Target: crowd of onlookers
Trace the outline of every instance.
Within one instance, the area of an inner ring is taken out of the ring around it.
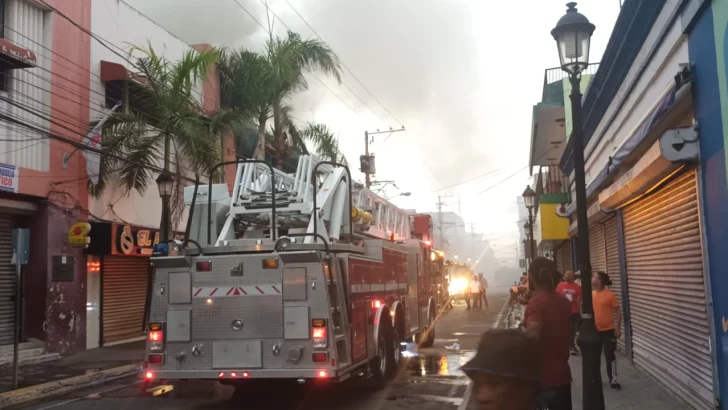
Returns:
[[[525,313],[518,329],[493,330],[484,333],[476,356],[462,368],[474,382],[474,396],[481,409],[516,410],[572,410],[570,355],[580,355],[577,341],[582,319],[582,294],[579,275],[567,270],[562,276],[551,259],[539,257],[532,261],[527,273],[510,290],[510,305],[525,304]],[[592,276],[592,294],[595,325],[602,342],[609,385],[616,390],[621,389],[617,376],[615,353],[621,327],[621,312],[616,296],[610,289],[611,281],[606,273],[598,272]]]

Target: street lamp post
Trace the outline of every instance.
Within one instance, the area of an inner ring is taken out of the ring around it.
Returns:
[[[535,239],[533,233],[533,208],[535,207],[536,193],[528,184],[522,195],[524,199],[525,205],[528,210],[528,220],[524,227],[530,235],[529,242],[530,258],[531,262],[535,257],[536,255],[535,248]]]
[[[595,28],[584,15],[578,13],[575,1],[567,4],[568,10],[551,32],[557,44],[562,69],[568,74],[571,86],[572,131],[570,136],[574,171],[575,195],[578,230],[577,251],[582,279],[582,325],[578,340],[583,356],[583,408],[593,410],[605,410],[600,369],[601,342],[595,327],[591,285],[592,271],[590,263],[584,152],[582,98],[580,87],[582,70],[588,67],[590,40]]]
[[[174,187],[174,179],[171,173],[167,171],[163,171],[156,180],[158,186],[159,194],[162,200],[162,217],[160,225],[160,243],[165,243],[170,239],[169,236],[170,208],[169,203]]]

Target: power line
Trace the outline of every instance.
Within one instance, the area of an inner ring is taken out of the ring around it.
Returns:
[[[346,69],[363,89],[384,109],[386,113],[396,121],[401,127],[404,124],[395,116],[391,112],[359,79],[349,67],[342,61],[341,62],[342,66]],[[308,22],[289,1],[290,0],[285,0],[288,5],[295,13],[306,25],[313,33],[317,37],[322,41],[324,40]]]
[[[338,98],[341,102],[355,114],[361,117],[361,114],[348,103],[338,94],[332,89],[322,80],[314,73],[311,72],[310,75],[312,76],[328,90],[332,94]],[[257,19],[237,0],[233,0],[238,6],[260,26],[264,31],[270,35],[272,34],[268,28],[267,28]],[[271,12],[289,31],[292,31],[288,25],[281,19],[269,8],[267,4],[263,3],[267,10]],[[348,88],[344,83],[341,84]],[[357,98],[359,97],[352,92]],[[379,118],[380,121],[384,122]]]

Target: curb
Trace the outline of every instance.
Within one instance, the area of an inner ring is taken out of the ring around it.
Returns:
[[[142,369],[143,363],[122,366],[99,371],[79,376],[58,380],[3,393],[0,393],[0,408],[3,408],[45,398],[64,394],[77,390],[102,384],[115,380],[137,374]]]

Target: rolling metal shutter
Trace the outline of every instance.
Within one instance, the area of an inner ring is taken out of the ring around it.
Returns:
[[[695,170],[688,170],[649,196],[627,207],[623,212],[627,273],[634,362],[654,377],[693,409],[714,409],[709,323],[707,314],[697,186]]]
[[[9,345],[13,343],[15,312],[15,301],[14,301],[16,281],[16,273],[15,266],[11,264],[12,254],[12,239],[13,219],[12,215],[0,216],[0,346],[5,345]]]
[[[573,271],[573,264],[571,248],[571,242],[572,241],[568,240],[562,244],[554,250],[554,255],[555,261],[557,265],[557,269],[563,274],[567,271]]]
[[[104,344],[135,338],[143,336],[143,326],[145,322],[145,306],[148,282],[148,274],[150,267],[149,258],[129,256],[104,256],[102,270],[103,287],[102,291],[103,339]]]
[[[607,271],[606,242],[605,238],[604,225],[600,223],[590,228],[589,233],[589,243],[592,272]]]
[[[560,248],[561,257],[563,265],[563,272],[570,271],[574,271],[573,263],[572,246],[571,240],[567,240]]]
[[[613,284],[610,289],[616,296],[623,311],[623,304],[621,280],[621,274],[619,262],[617,221],[616,217],[612,217],[604,223],[606,246],[606,263],[607,267],[606,271]],[[618,346],[621,351],[625,352],[625,343],[624,320],[622,320],[621,330],[622,337],[618,339]]]

